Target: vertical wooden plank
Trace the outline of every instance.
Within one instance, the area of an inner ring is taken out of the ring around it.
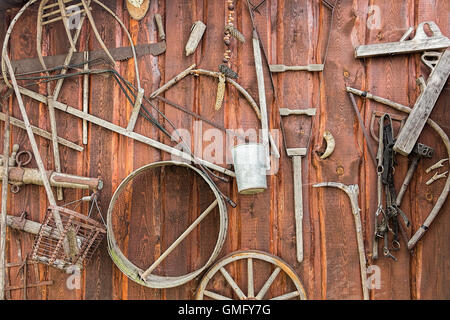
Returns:
[[[98,201],[105,218],[112,193],[120,182],[116,169],[119,161],[120,149],[118,135],[112,133],[95,125],[89,124],[88,129],[88,144],[85,155],[85,161],[89,161],[88,172],[89,176],[100,176],[105,182],[100,194]],[[113,264],[107,252],[107,242],[103,241],[93,256],[85,276],[85,288],[84,296],[87,300],[121,298],[120,286],[123,275]],[[120,102],[120,95],[113,79],[103,77],[91,76],[90,85],[89,113],[117,124],[118,112],[123,106]],[[110,15],[96,5],[92,5],[94,9],[92,13],[98,29],[107,47],[115,47],[121,45],[117,38],[121,36],[117,26]],[[89,27],[89,50],[97,50],[101,48],[96,40],[91,27]],[[122,8],[120,2],[110,0],[103,3],[116,13]],[[108,143],[98,143],[98,141],[108,141]],[[111,103],[116,100],[119,103]]]
[[[449,288],[448,284],[450,280],[446,263],[449,253],[448,242],[444,239],[448,239],[449,225],[444,221],[448,221],[449,203],[447,201],[425,236],[419,241],[415,249],[412,266],[413,270],[412,275],[413,289],[412,298],[419,299],[444,299],[449,296]],[[445,179],[441,179],[429,186],[424,183],[437,172],[442,172],[448,170],[448,166],[439,169],[426,174],[424,170],[439,160],[448,157],[443,141],[426,125],[418,141],[431,146],[436,150],[432,159],[428,159],[418,166],[417,182],[413,189],[415,194],[414,198],[413,224],[412,228],[414,232],[419,228],[433,207],[445,184]],[[425,21],[434,21],[445,36],[450,37],[450,26],[448,14],[450,8],[448,1],[428,1],[422,0],[415,3],[415,25]],[[449,105],[449,85],[448,80],[429,118],[435,120],[448,133],[445,127],[450,120],[449,116],[446,111]],[[427,77],[430,71],[419,59],[419,54],[415,58],[415,77],[422,75]],[[412,96],[416,98],[417,94]]]
[[[321,161],[315,154],[312,160],[312,165],[315,169],[315,178],[317,182],[333,181],[349,184],[362,184],[358,178],[362,169],[362,146],[356,137],[358,131],[356,118],[344,90],[345,83],[344,72],[348,72],[354,77],[359,73],[352,54],[351,37],[358,33],[362,27],[355,22],[354,12],[364,5],[356,1],[352,3],[339,1],[336,5],[331,40],[329,44],[327,61],[320,87],[322,91],[320,109],[319,128],[314,134],[314,141],[318,148],[322,143],[322,134],[326,129],[332,132],[336,140],[336,149],[330,158]],[[321,280],[322,298],[331,299],[343,298],[348,299],[362,299],[362,294],[355,227],[348,196],[340,190],[328,188],[312,190],[318,202],[313,202],[313,207],[317,208],[320,222],[321,260]],[[363,229],[366,221],[363,214]]]
[[[403,104],[408,104],[408,96],[412,93],[407,89],[413,80],[410,76],[410,56],[406,55],[366,59],[366,78],[368,90],[382,96]],[[367,25],[366,37],[365,41],[370,44],[375,43],[398,41],[406,30],[412,25],[413,9],[410,2],[402,2],[378,1],[376,5],[368,7],[365,12],[369,14],[370,9],[374,10],[373,16],[361,21]],[[401,241],[401,250],[391,253],[397,257],[398,261],[396,262],[383,256],[383,239],[378,246],[379,260],[372,262],[381,269],[381,290],[374,290],[374,299],[406,299],[410,298],[409,283],[409,274],[410,258],[405,242]],[[395,178],[396,191],[400,187],[407,170],[408,160],[397,154],[398,165],[395,171]],[[366,102],[365,107],[365,120],[369,125],[371,115],[374,110],[395,114],[399,113],[378,103]],[[368,175],[366,184],[368,188],[366,196],[373,195],[372,199],[376,199],[376,180],[372,170]],[[377,205],[371,201],[368,221],[373,228],[373,218]],[[406,196],[403,202],[402,209],[410,218],[411,212],[408,206],[409,200]],[[371,248],[373,231],[367,235],[369,247]],[[369,19],[373,19],[374,23],[370,23]],[[380,20],[376,24],[378,16]],[[390,240],[393,234],[389,234]],[[377,149],[376,143],[374,149]]]
[[[195,6],[195,2],[185,1],[165,1],[166,40],[168,45],[165,55],[164,66],[164,80],[167,81],[193,63],[193,55],[185,57],[184,47],[189,35],[191,26],[194,21]],[[164,184],[163,198],[162,200],[164,204],[161,231],[161,253],[170,245],[173,240],[172,235],[181,234],[185,229],[193,212],[189,209],[189,214],[183,213],[175,204],[186,206],[186,198],[178,192],[176,188],[170,188],[173,182],[166,177],[162,180]],[[194,101],[194,78],[188,77],[181,82],[166,92],[165,97],[191,109]],[[179,129],[185,129],[189,130],[191,127],[191,120],[184,115],[172,108],[165,108],[165,114],[173,123]],[[187,285],[182,287],[162,290],[162,296],[166,299],[179,299],[189,297],[189,290]],[[172,273],[185,274],[191,269],[191,260],[188,254],[179,256],[179,261],[168,271]],[[179,219],[176,224],[170,224],[170,215],[176,215]],[[168,144],[174,144],[166,136],[161,140]],[[163,266],[167,267],[174,262],[167,260],[163,262]],[[172,158],[169,154],[163,154],[162,157],[166,161]],[[164,123],[168,128],[168,122]],[[190,247],[184,247],[187,251]],[[192,142],[186,141],[189,145]],[[172,62],[177,60],[177,64]]]
[[[141,204],[144,210],[131,211],[141,213],[139,216],[135,214],[130,216],[129,230],[130,236],[129,257],[136,257],[136,262],[141,268],[146,269],[159,256],[160,234],[161,191],[159,170],[155,171],[144,184],[142,189],[145,193],[144,199],[140,200],[132,197],[133,204]],[[134,27],[132,31],[137,43],[154,43],[160,40],[157,33],[157,29],[154,19],[154,14],[158,13],[164,16],[164,4],[152,1],[147,15],[138,24],[130,20]],[[146,97],[159,86],[161,77],[158,64],[164,56],[156,57],[149,55],[137,59],[141,78],[141,83],[145,92]],[[159,151],[155,149],[136,142],[133,149],[134,159],[134,170],[146,164],[162,159]],[[127,299],[160,299],[162,290],[147,288],[129,280]],[[139,117],[134,131],[138,132],[150,137],[158,138],[160,133],[156,127],[140,116]],[[158,119],[158,113],[145,103],[145,107]],[[128,15],[124,16],[129,19]]]
[[[278,255],[290,263],[303,278],[308,297],[315,298],[311,294],[318,291],[312,287],[313,276],[312,271],[314,263],[314,242],[312,238],[312,233],[315,228],[309,206],[310,192],[314,192],[309,186],[309,165],[312,146],[310,142],[315,117],[299,116],[291,116],[281,118],[284,127],[286,148],[308,148],[307,156],[303,158],[302,174],[303,194],[303,239],[304,261],[299,263],[296,256],[296,236],[294,210],[293,172],[292,159],[287,156],[284,145],[280,142],[280,152],[282,156],[279,173],[277,177],[280,190],[278,213],[279,247]],[[278,8],[277,43],[276,60],[272,59],[270,63],[274,64],[297,65],[304,65],[312,63],[320,63],[315,58],[316,43],[318,34],[315,30],[319,21],[315,21],[318,7],[313,1],[278,1]],[[312,104],[317,103],[317,93],[314,89],[317,84],[318,75],[307,72],[299,71],[273,74],[277,91],[278,100],[273,108],[285,107],[292,109],[303,109],[317,106]],[[271,110],[275,119],[279,118],[279,110]],[[285,42],[291,45],[285,46]]]

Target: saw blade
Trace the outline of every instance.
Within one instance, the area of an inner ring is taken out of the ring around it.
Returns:
[[[36,58],[23,59],[11,61],[15,74],[20,74],[41,71],[42,67],[37,57]],[[147,44],[140,44],[135,46],[136,52],[136,56],[138,57],[150,54],[154,56],[158,56],[166,51],[166,41],[160,41],[162,42]],[[128,47],[122,47],[110,49],[109,50],[115,61],[123,61],[133,57],[132,49],[129,45]],[[49,69],[63,65],[66,58],[65,54],[62,55],[44,56],[44,61],[48,69]],[[97,50],[93,51],[89,51],[89,60],[100,59],[104,59],[108,62],[108,56],[104,50]],[[84,52],[75,52],[69,64],[74,65],[84,63]]]

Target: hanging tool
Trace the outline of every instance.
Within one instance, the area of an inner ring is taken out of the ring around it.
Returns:
[[[312,116],[316,115],[316,108],[298,109],[293,110],[288,108],[279,108],[280,116],[299,115],[305,115]]]
[[[297,261],[302,263],[303,259],[303,232],[302,228],[303,214],[303,206],[302,183],[302,174],[301,157],[305,156],[309,145],[309,140],[306,148],[287,148],[286,140],[286,136],[282,119],[283,116],[296,115],[302,114],[303,115],[312,116],[316,114],[316,109],[312,108],[299,110],[292,110],[285,108],[280,108],[280,127],[282,132],[283,142],[287,155],[293,159],[294,183],[294,204],[296,227],[296,239]]]
[[[403,188],[400,198],[397,197],[394,184],[394,174],[396,162],[393,147],[394,143],[392,121],[389,114],[385,114],[380,118],[379,141],[379,147],[377,155],[378,163],[377,170],[378,178],[377,182],[378,202],[378,207],[375,216],[375,220],[373,244],[373,259],[378,259],[378,239],[384,238],[383,255],[397,261],[395,256],[391,254],[389,246],[388,233],[393,233],[392,250],[400,250],[399,234],[401,226],[398,220],[398,214],[402,217],[407,227],[409,227],[409,221],[404,212],[399,207],[397,200],[401,200],[407,187]],[[381,205],[383,188],[385,195],[385,206]],[[426,154],[430,152],[429,148],[425,147],[419,151]],[[407,176],[407,182],[412,177],[412,173],[410,177]],[[379,216],[382,216],[381,222],[379,222]]]
[[[431,158],[434,153],[434,149],[426,145],[417,142],[411,153],[409,157],[410,159],[410,164],[408,170],[401,187],[398,193],[396,200],[396,206],[400,206],[404,195],[409,184],[416,169],[417,169],[418,163],[421,158]]]
[[[287,148],[286,151],[287,155],[292,158],[293,163],[294,183],[294,207],[295,213],[296,235],[296,239],[297,261],[302,263],[303,259],[303,207],[302,184],[302,163],[301,161],[302,157],[306,155],[307,149],[305,148]]]
[[[253,27],[252,37],[253,49],[255,65],[257,81],[259,101],[261,114],[262,141],[262,143],[266,149],[266,165],[267,169],[270,169],[269,143],[269,128],[267,108],[266,101],[265,89],[263,68],[262,61],[260,45],[259,39],[256,31]],[[251,12],[252,22],[253,20],[253,15]]]
[[[321,64],[311,64],[304,66],[288,66],[280,64],[275,64],[269,66],[271,72],[277,73],[281,72],[292,71],[303,71],[316,72],[323,71],[325,65]]]
[[[157,13],[157,14],[154,15],[155,22],[157,26],[159,38],[163,41],[165,42],[166,38],[166,37],[163,24],[161,15]]]
[[[447,37],[443,36],[438,26],[432,21],[424,22],[419,24],[415,33],[415,37],[411,40],[407,40],[414,30],[411,26],[398,42],[382,43],[378,44],[362,45],[355,48],[355,58],[363,58],[379,56],[401,54],[445,49],[450,46],[450,41]],[[428,36],[425,31],[424,27],[427,23],[433,35]]]
[[[341,183],[337,182],[326,182],[313,185],[314,188],[321,187],[334,187],[343,190],[348,196],[350,200],[351,204],[352,212],[354,217],[359,256],[362,287],[364,300],[369,300],[369,290],[367,284],[366,256],[365,255],[364,243],[362,231],[362,227],[360,213],[361,209],[359,207],[358,201],[359,189],[358,185],[345,185]]]
[[[11,61],[13,67],[16,71],[16,75],[39,73],[42,68],[39,62],[38,58],[26,58],[28,59],[15,60]],[[139,57],[149,55],[158,56],[166,51],[166,44],[164,40],[157,43],[141,44],[136,45],[136,56]],[[129,46],[109,49],[110,52],[115,61],[125,61],[133,57],[132,48]],[[64,65],[64,61],[66,57],[66,54],[60,54],[62,55],[44,56],[43,59],[48,69],[56,68]],[[71,59],[68,64],[71,65],[81,65],[84,60],[84,56],[85,52],[81,51],[79,52],[74,52]],[[103,50],[97,50],[93,51],[88,51],[89,57],[91,61],[94,60],[106,59],[108,58]]]
[[[378,143],[379,139],[375,133],[375,124],[377,118],[381,118],[386,112],[382,112],[374,110],[373,112],[372,110],[372,115],[370,125],[370,133],[373,139]],[[389,113],[389,117],[390,116],[392,121],[396,121],[400,123],[400,126],[399,131],[401,130],[404,125],[406,118],[404,117]]]
[[[430,114],[433,109],[442,89],[445,85],[450,74],[450,51],[444,51],[428,78],[427,82],[422,84],[421,89],[422,92],[416,101],[411,113],[408,117],[404,126],[398,136],[393,150],[405,156],[411,152],[421,133]]]
[[[442,54],[428,51],[445,49],[450,46],[450,41],[447,37],[443,36],[438,26],[432,21],[422,22],[417,28],[415,37],[411,40],[407,40],[414,29],[411,28],[405,33],[399,42],[395,42],[380,44],[375,44],[364,46],[360,46],[355,49],[355,57],[360,58],[416,52],[425,52],[422,56],[422,61],[432,70],[427,82],[420,80],[421,88],[421,93],[416,101],[415,105],[397,139],[394,146],[394,151],[406,156],[411,152],[420,135],[425,124],[450,74],[450,51],[445,50]],[[423,26],[427,25],[431,31],[432,35],[428,37]]]

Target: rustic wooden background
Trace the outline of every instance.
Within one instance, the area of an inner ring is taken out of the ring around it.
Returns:
[[[295,268],[303,283],[309,299],[362,299],[362,294],[354,224],[347,195],[336,189],[313,189],[315,182],[334,181],[360,185],[360,203],[366,250],[370,262],[373,215],[376,208],[376,173],[367,152],[359,125],[344,88],[345,83],[412,107],[419,92],[414,81],[420,74],[429,74],[417,55],[361,60],[354,59],[353,50],[356,45],[399,40],[408,27],[424,21],[435,21],[445,36],[450,36],[449,2],[445,0],[393,1],[389,0],[361,1],[341,0],[336,6],[324,73],[293,72],[274,75],[276,101],[266,72],[266,85],[271,128],[279,128],[278,107],[301,108],[316,107],[318,112],[314,118],[294,117],[284,120],[288,146],[305,147],[312,133],[308,154],[304,162],[304,263],[296,263],[291,160],[282,152],[278,173],[268,178],[268,191],[254,196],[239,196],[235,182],[217,184],[239,204],[236,209],[228,207],[229,225],[227,239],[220,256],[242,249],[258,249],[277,255]],[[148,14],[140,23],[130,19],[123,0],[104,0],[126,23],[136,44],[158,41],[152,15],[162,14],[167,38],[167,52],[159,57],[146,56],[139,58],[142,85],[148,94],[193,63],[204,69],[216,70],[223,56],[223,29],[227,13],[225,1],[158,1],[152,0]],[[198,194],[207,190],[192,180],[172,174],[167,177],[167,185],[151,189],[148,196],[161,201],[161,210],[149,210],[152,214],[125,214],[117,217],[117,238],[122,249],[138,265],[144,267],[164,250],[209,201]],[[403,242],[396,262],[382,258],[373,263],[381,268],[381,289],[371,291],[371,299],[450,299],[449,205],[448,201],[411,256]],[[323,62],[332,12],[316,0],[267,0],[256,15],[256,23],[270,62],[297,65]],[[129,280],[113,265],[104,241],[83,273],[81,290],[69,290],[66,286],[67,274],[40,264],[38,275],[30,271],[29,281],[54,280],[53,286],[28,289],[28,297],[34,299],[192,299],[200,278],[176,288],[160,290],[145,288]],[[142,165],[171,157],[150,147],[120,136],[94,125],[89,125],[89,144],[84,152],[78,153],[61,146],[60,151],[64,171],[73,174],[101,177],[105,183],[99,200],[104,216],[113,192],[124,177]],[[167,97],[229,128],[259,128],[259,122],[246,101],[233,89],[227,88],[224,107],[218,112],[214,111],[216,83],[213,79],[189,77],[166,93]],[[447,155],[439,137],[427,126],[419,140],[435,148],[435,157],[421,162],[404,199],[402,207],[412,221],[412,231],[416,231],[432,208],[444,185],[445,178],[429,186],[424,185],[433,173],[425,174],[424,169]],[[203,264],[209,256],[218,228],[216,214],[210,216],[161,267],[170,275],[184,274]],[[132,107],[121,93],[111,77],[91,77],[90,113],[125,127]],[[248,40],[242,45],[233,40],[232,68],[239,73],[238,82],[257,99],[257,89],[251,41],[251,22],[244,0],[236,3],[236,24]],[[12,60],[35,57],[35,28],[37,5],[26,12],[16,27],[9,45]],[[28,211],[30,220],[42,221],[47,204],[44,188],[26,185],[19,194],[9,196],[8,214],[18,215],[23,210]],[[99,31],[108,47],[128,45],[127,39],[109,15],[93,4],[93,12]],[[9,230],[7,245],[8,262],[18,262],[31,250],[33,236]],[[62,24],[52,24],[44,34],[45,54],[50,55],[67,52],[68,44]],[[81,144],[81,120],[57,111],[58,135]],[[192,23],[200,19],[208,26],[202,41],[194,55],[185,58],[184,49]],[[431,116],[449,133],[449,87],[447,82]],[[65,81],[60,100],[81,109],[81,79]],[[27,112],[33,124],[49,130],[46,106],[26,98]],[[193,131],[194,120],[169,106],[158,105],[178,127]],[[329,129],[336,138],[336,149],[330,158],[321,161],[316,152],[323,146],[322,133]],[[379,104],[356,99],[368,127],[372,110],[401,114]],[[141,117],[135,131],[170,143],[155,128]],[[84,26],[80,42],[82,49],[100,49],[91,29]],[[53,168],[51,142],[37,137],[46,168]],[[0,12],[0,41],[17,9]],[[13,128],[12,143],[19,143],[22,149],[30,149],[25,131]],[[408,158],[399,156],[395,179],[398,187],[407,171]],[[128,80],[134,77],[134,61],[119,63],[119,70]],[[378,6],[381,20],[379,27],[368,28],[374,17],[370,6]],[[65,201],[79,198],[87,193],[65,190]],[[15,117],[21,118],[16,102],[11,98],[9,107]],[[13,268],[9,274],[11,284],[19,285],[21,281]],[[12,291],[11,299],[21,299],[22,292]],[[242,274],[240,267],[236,267],[233,274]],[[267,270],[260,270],[259,274],[262,278]],[[204,123],[203,131],[211,127]]]

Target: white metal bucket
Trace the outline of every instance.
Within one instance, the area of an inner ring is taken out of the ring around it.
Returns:
[[[238,189],[239,194],[254,194],[262,192],[267,189],[266,172],[266,152],[264,144],[250,143],[248,144],[243,144],[235,146],[232,150],[232,154]]]

